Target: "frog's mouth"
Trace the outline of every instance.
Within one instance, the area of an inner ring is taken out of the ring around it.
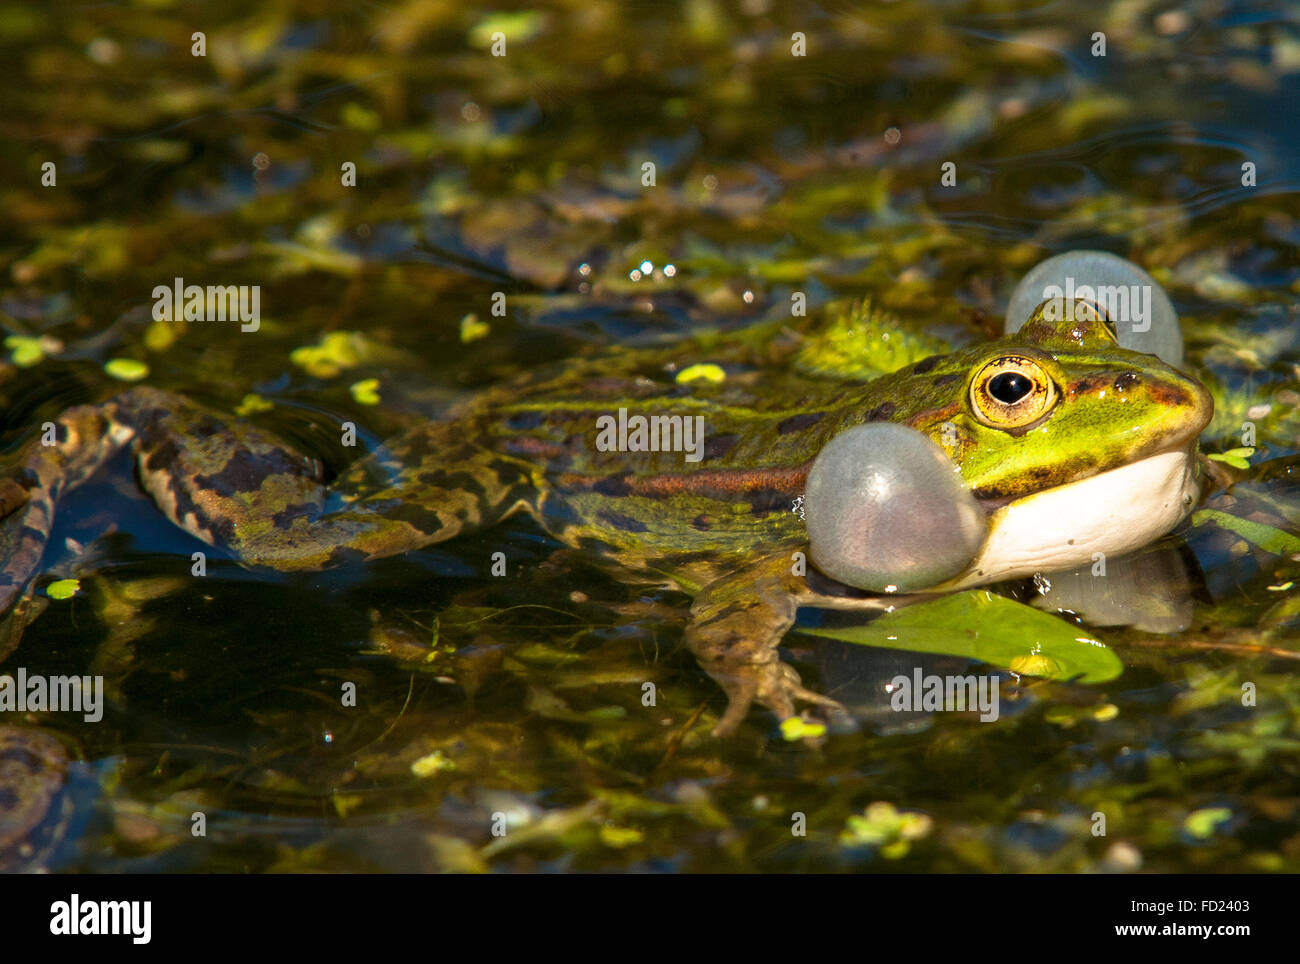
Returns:
[[[945,588],[975,585],[1089,564],[1142,547],[1173,529],[1188,513],[1199,495],[1194,444],[1165,450],[1108,471],[1008,501],[1004,499],[981,501],[988,514],[989,534],[970,567]]]

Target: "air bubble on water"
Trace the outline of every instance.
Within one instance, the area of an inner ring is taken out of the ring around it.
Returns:
[[[652,274],[654,267],[653,263],[648,260],[644,260],[640,265],[640,270],[644,275],[648,275]]]

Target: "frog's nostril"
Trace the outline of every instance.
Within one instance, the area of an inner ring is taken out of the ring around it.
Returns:
[[[1137,373],[1131,372],[1125,372],[1117,376],[1113,384],[1114,389],[1120,393],[1135,385],[1140,381],[1140,377]]]

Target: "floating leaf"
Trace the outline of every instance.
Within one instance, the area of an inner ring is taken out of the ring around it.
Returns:
[[[634,828],[624,828],[602,823],[599,832],[600,840],[607,846],[619,849],[639,843],[644,840],[644,835],[641,831]]]
[[[469,313],[462,318],[460,325],[460,340],[466,344],[482,338],[488,335],[490,331],[490,325],[479,320],[475,313]]]
[[[353,129],[369,133],[379,130],[382,125],[382,119],[378,112],[355,102],[348,102],[343,105],[340,116],[343,124]]]
[[[375,405],[379,403],[380,399],[378,392],[379,380],[373,378],[357,382],[350,386],[350,391],[353,397],[359,404],[370,405]]]
[[[469,40],[471,45],[478,48],[487,48],[491,46],[494,34],[499,32],[505,35],[507,42],[528,40],[537,35],[544,21],[544,14],[534,11],[491,12],[472,27],[469,33]]]
[[[1228,808],[1219,807],[1215,808],[1206,808],[1194,811],[1187,816],[1184,822],[1184,829],[1192,836],[1198,839],[1207,839],[1215,833],[1217,826],[1231,819],[1233,813]]]
[[[337,815],[346,818],[350,812],[360,806],[366,800],[363,794],[348,794],[335,792],[333,796],[333,801]]]
[[[1215,453],[1207,455],[1209,459],[1227,464],[1239,469],[1249,469],[1248,458],[1254,454],[1256,450],[1254,447],[1238,447],[1222,453]]]
[[[80,589],[79,579],[63,579],[50,583],[46,588],[46,592],[49,597],[58,600],[66,600],[76,595]]]
[[[331,332],[323,336],[319,344],[299,347],[290,353],[291,362],[302,367],[310,374],[317,377],[328,378],[338,375],[343,369],[353,367],[361,362],[363,344],[360,336],[353,332]]]
[[[972,590],[901,608],[862,625],[845,627],[800,627],[801,632],[863,645],[966,657],[1021,673],[1053,679],[1076,679],[1088,683],[1101,683],[1118,677],[1124,668],[1121,660],[1105,644],[1064,620],[984,590]]]
[[[146,328],[143,339],[145,346],[152,351],[165,351],[178,339],[184,330],[181,323],[155,320]]]
[[[1235,533],[1251,543],[1273,554],[1282,555],[1300,552],[1300,538],[1265,524],[1241,518],[1219,510],[1206,509],[1194,513],[1192,520],[1194,525],[1207,525],[1214,524]]]
[[[430,777],[440,772],[457,769],[455,763],[439,750],[413,761],[410,768],[413,774],[422,778]]]
[[[243,417],[258,413],[272,410],[274,406],[272,402],[254,393],[247,393],[235,410],[236,414]]]
[[[140,361],[124,358],[114,358],[105,363],[104,368],[105,372],[112,377],[125,381],[138,381],[146,377],[149,373],[148,365]]]
[[[826,732],[825,726],[819,723],[806,721],[799,717],[791,717],[781,722],[780,728],[784,739],[792,741],[823,736]]]
[[[693,381],[701,380],[716,384],[724,382],[726,378],[726,373],[719,365],[708,363],[703,363],[690,366],[680,371],[676,377],[676,381],[682,385]]]
[[[863,815],[850,816],[844,829],[839,836],[840,844],[847,846],[870,846],[881,847],[880,854],[888,859],[899,859],[909,851],[911,841],[921,839],[929,834],[934,823],[927,814],[911,811],[899,811],[892,803],[877,801],[868,806]]]
[[[21,368],[33,367],[45,358],[44,342],[43,338],[20,335],[8,335],[4,341],[4,345],[11,350],[11,359],[14,365]]]

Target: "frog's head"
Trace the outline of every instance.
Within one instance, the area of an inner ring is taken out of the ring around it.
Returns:
[[[947,368],[962,378],[952,380],[949,404],[911,423],[938,443],[953,458],[976,497],[991,508],[1046,490],[1129,467],[1155,456],[1176,452],[1190,460],[1197,439],[1212,417],[1213,404],[1209,393],[1196,381],[1155,357],[1120,348],[1107,322],[1081,302],[1077,316],[1059,321],[1061,302],[1041,304],[1021,330],[979,348],[956,353]],[[1134,491],[1132,498],[1140,501],[1146,494]]]
[[[1041,304],[1022,330],[987,344],[921,362],[902,372],[889,391],[898,401],[893,420],[922,432],[952,460],[974,502],[969,512],[982,518],[973,561],[940,588],[977,584],[1097,562],[1097,554],[1116,555],[1138,548],[1172,529],[1188,513],[1197,496],[1195,445],[1214,412],[1210,395],[1198,382],[1151,355],[1123,349],[1098,313],[1061,301]]]

